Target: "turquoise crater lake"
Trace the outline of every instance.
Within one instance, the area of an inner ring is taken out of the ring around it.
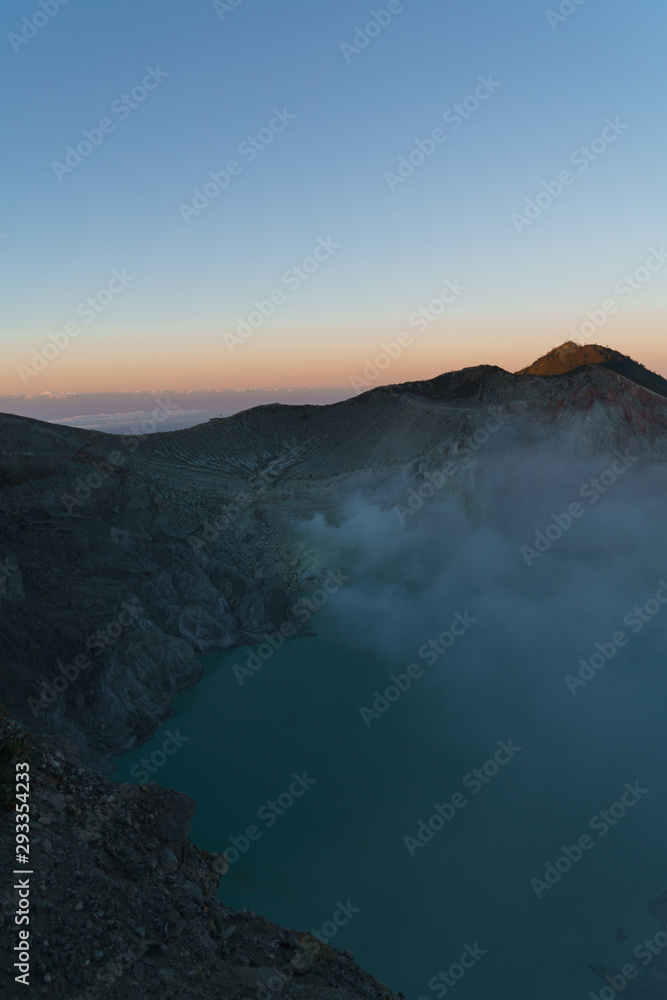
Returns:
[[[219,892],[226,905],[253,910],[285,926],[312,931],[353,955],[372,975],[409,997],[444,996],[455,985],[458,998],[587,998],[605,985],[588,967],[589,962],[618,968],[632,960],[632,948],[658,929],[645,910],[647,902],[665,889],[663,712],[647,692],[665,684],[656,674],[633,680],[630,661],[612,666],[577,703],[562,683],[567,651],[550,650],[536,666],[542,676],[524,698],[518,692],[516,651],[499,643],[491,662],[485,633],[473,625],[440,655],[425,650],[410,661],[398,647],[394,657],[342,624],[333,600],[314,620],[318,636],[289,640],[248,677],[242,669],[256,646],[206,656],[203,681],[177,699],[173,716],[146,745],[117,759],[116,780],[142,783],[151,779],[194,796],[199,804],[190,835],[195,843],[212,851],[227,851],[232,862]],[[607,826],[598,814],[622,799],[628,782],[648,790]],[[551,885],[540,890],[548,862],[556,865]],[[650,648],[636,640],[633,657],[650,657]],[[432,635],[451,624],[455,609],[449,609]],[[576,854],[576,843],[587,834],[593,846]],[[619,922],[629,939],[615,940]]]

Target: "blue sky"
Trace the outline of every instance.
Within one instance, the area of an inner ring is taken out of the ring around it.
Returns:
[[[220,17],[213,4],[120,0],[109,6],[70,0],[27,43],[13,46],[8,36],[41,9],[37,3],[9,3],[2,9],[2,71],[8,100],[3,111],[6,148],[0,221],[3,288],[2,335],[9,363],[2,391],[25,390],[15,371],[19,360],[75,316],[77,304],[108,284],[112,270],[125,268],[135,279],[82,338],[54,361],[38,386],[73,391],[138,388],[158,382],[184,388],[208,386],[341,384],[386,335],[396,335],[412,311],[432,299],[446,278],[459,277],[468,291],[395,375],[426,376],[465,362],[526,363],[567,336],[567,325],[603,300],[623,273],[638,266],[664,235],[664,4],[587,0],[553,28],[545,15],[559,5],[523,0],[495,4],[473,0],[464,4],[407,0],[363,50],[345,56],[341,47],[388,5],[349,0],[316,4],[246,0]],[[220,336],[281,283],[281,276],[329,236],[340,246],[241,350],[230,356]],[[665,276],[658,272],[598,339],[639,354],[658,365],[658,313],[664,296]],[[224,191],[186,225],[178,206],[234,157],[242,168]],[[519,234],[510,217],[568,167],[575,178],[562,194]],[[440,125],[448,139],[392,192],[384,175]],[[106,116],[114,128],[81,164],[58,180],[52,165]],[[239,144],[268,125],[278,108],[296,116],[250,164],[238,153]],[[627,126],[584,172],[571,165],[571,154],[600,135],[609,117]],[[481,76],[500,85],[456,130],[443,122],[443,113],[475,92]],[[122,119],[109,108],[140,83],[149,66],[169,75]]]

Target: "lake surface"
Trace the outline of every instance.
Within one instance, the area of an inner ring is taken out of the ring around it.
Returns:
[[[553,636],[521,636],[514,648],[499,635],[491,645],[482,620],[469,628],[430,667],[415,648],[408,658],[398,642],[395,655],[337,614],[335,597],[313,622],[318,638],[291,639],[240,684],[233,667],[244,667],[252,648],[206,656],[204,680],[177,700],[174,715],[145,746],[118,759],[115,780],[146,781],[140,761],[159,751],[170,730],[188,739],[152,776],[159,784],[184,791],[199,802],[190,837],[200,846],[238,858],[221,882],[220,898],[228,905],[253,910],[287,927],[323,932],[380,980],[413,1000],[454,993],[458,999],[585,1000],[605,986],[587,963],[617,967],[633,961],[632,949],[661,929],[645,906],[667,888],[664,741],[664,682],[655,649],[664,644],[664,623],[653,622],[573,696],[562,678],[574,663],[570,648],[554,649]],[[377,718],[360,714],[412,661],[425,671]],[[577,863],[557,862],[564,871],[548,890],[531,883],[583,836],[591,838]],[[626,814],[609,824],[594,817],[625,795]],[[449,607],[432,636],[449,627],[455,607]],[[453,979],[433,979],[451,967]],[[639,782],[634,798],[624,785]],[[396,610],[387,606],[387,629]],[[618,926],[629,936],[617,941]]]

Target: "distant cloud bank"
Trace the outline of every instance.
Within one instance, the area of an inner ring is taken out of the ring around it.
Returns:
[[[60,393],[49,391],[33,395],[26,394],[0,396],[0,412],[11,413],[60,424],[115,433],[148,433],[155,429],[154,413],[158,408],[161,417],[157,429],[161,431],[181,429],[205,422],[214,417],[227,417],[246,409],[271,403],[324,405],[348,398],[353,392],[347,387],[328,388],[276,389],[247,389],[235,391],[194,390],[189,392],[156,391],[88,394]]]

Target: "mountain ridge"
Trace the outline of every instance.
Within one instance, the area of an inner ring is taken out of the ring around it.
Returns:
[[[251,959],[262,975],[276,961],[274,943],[280,944],[288,981],[304,975],[312,998],[359,997],[378,1000],[391,994],[357,969],[345,954],[321,947],[308,935],[283,931],[248,912],[240,914],[206,901],[216,893],[210,855],[190,846],[187,836],[194,803],[169,791],[125,785],[129,798],[97,830],[87,821],[108,798],[109,757],[146,741],[170,713],[175,695],[201,680],[201,654],[261,642],[291,620],[296,596],[320,586],[322,574],[293,527],[309,516],[334,510],[362,483],[368,503],[387,509],[448,464],[453,470],[438,489],[438,498],[456,501],[480,522],[495,496],[485,488],[483,462],[497,458],[501,467],[528,446],[550,461],[559,446],[575,461],[629,450],[644,462],[667,465],[667,398],[612,367],[632,362],[622,356],[552,374],[510,373],[497,366],[477,366],[419,381],[378,387],[350,399],[324,406],[268,404],[186,429],[128,437],[0,413],[0,610],[2,614],[0,700],[12,700],[12,716],[45,743],[49,780],[56,779],[60,792],[37,796],[42,836],[56,843],[55,859],[43,870],[54,885],[65,861],[77,866],[78,890],[90,901],[100,896],[100,873],[106,865],[115,880],[124,872],[150,907],[162,915],[166,905],[154,871],[165,871],[165,891],[175,885],[198,937],[192,960],[195,997],[244,996],[257,984],[247,976]],[[177,811],[182,818],[178,837],[157,837],[154,820]],[[160,933],[160,964],[181,971]],[[233,964],[239,991],[232,993],[221,979]],[[82,822],[63,822],[78,801]],[[135,994],[123,983],[124,997],[144,997],[141,985]],[[210,990],[200,967],[213,971]],[[55,941],[52,921],[42,936]],[[49,748],[68,744],[60,758]]]
[[[648,463],[667,463],[667,401],[657,394],[604,363],[582,365],[556,375],[510,373],[497,366],[471,367],[425,380],[377,387],[347,400],[322,406],[269,404],[185,429],[129,437],[0,414],[0,602],[5,613],[0,652],[9,666],[0,680],[0,698],[14,696],[18,720],[29,727],[72,736],[85,760],[106,770],[109,755],[146,740],[167,715],[174,696],[201,678],[200,654],[258,641],[281,626],[294,594],[309,584],[291,522],[336,509],[344,493],[364,481],[374,504],[399,484],[422,480],[451,460],[457,468],[442,491],[484,516],[478,458],[470,454],[470,442],[488,435],[489,417],[499,429],[484,448],[488,454],[509,454],[524,445],[552,451],[565,441],[583,459],[628,449]],[[42,697],[60,677],[58,663],[70,665],[98,629],[114,625],[124,602],[143,609],[121,635],[90,658],[92,666],[48,706]],[[43,705],[36,716],[29,703]]]
[[[667,398],[667,380],[658,374],[648,369],[630,357],[608,347],[595,344],[579,345],[570,340],[553,349],[528,366],[516,372],[517,375],[538,375],[545,377],[560,375],[590,365],[599,365],[617,373],[641,386]]]

